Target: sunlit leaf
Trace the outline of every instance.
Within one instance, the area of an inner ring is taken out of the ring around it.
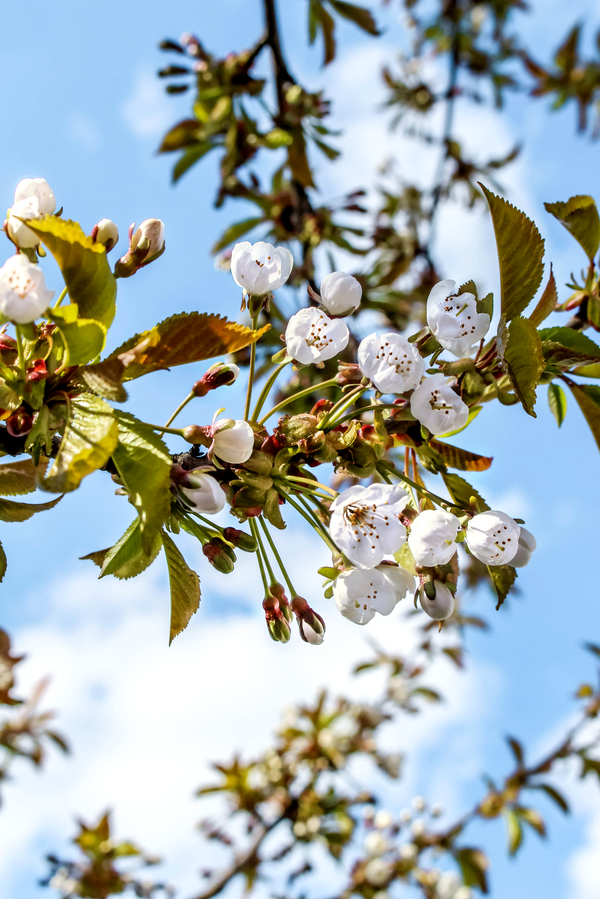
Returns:
[[[34,514],[52,509],[63,497],[59,495],[56,499],[43,503],[36,504],[32,503],[23,503],[0,498],[0,520],[6,522],[23,522],[29,520]]]
[[[600,248],[600,217],[594,200],[591,196],[583,195],[572,196],[567,202],[544,203],[545,209],[557,219],[573,236],[579,243],[586,253],[591,262]]]
[[[567,412],[567,398],[561,386],[553,382],[548,386],[548,400],[550,408],[560,428]]]
[[[489,574],[497,594],[498,600],[496,607],[496,612],[500,609],[517,578],[517,573],[515,568],[507,564],[503,565],[487,566]]]
[[[539,334],[530,320],[517,316],[501,334],[503,362],[513,388],[527,413],[535,417],[534,407],[536,400],[536,388],[545,366]]]
[[[116,544],[111,548],[94,552],[80,558],[84,560],[89,560],[102,569],[99,576],[112,575],[120,579],[127,579],[137,576],[149,567],[156,558],[162,547],[162,540],[160,534],[156,536],[150,553],[146,554],[142,549],[140,534],[139,518],[136,518]]]
[[[599,449],[600,449],[600,387],[595,385],[581,385],[569,384],[570,388],[590,428]]]
[[[538,333],[542,342],[542,350],[547,364],[560,364],[562,368],[567,368],[573,365],[584,364],[600,358],[600,346],[583,333],[567,327],[542,328]]]
[[[486,511],[490,508],[478,491],[463,478],[453,473],[448,472],[441,474],[447,489],[453,501],[462,508],[468,509],[470,506],[470,498],[474,496],[477,501],[477,507],[479,511]]]
[[[514,856],[522,844],[523,836],[522,826],[519,817],[513,809],[505,809],[503,812],[507,828],[508,843],[509,855]]]
[[[543,292],[541,297],[529,318],[529,319],[536,328],[547,318],[554,309],[558,301],[558,296],[555,278],[552,269],[550,265],[550,273],[548,282]]]
[[[265,220],[260,216],[258,217],[252,217],[236,223],[228,228],[212,248],[212,252],[216,253],[223,249],[246,234]]]
[[[101,323],[92,319],[79,318],[72,322],[65,322],[58,312],[52,316],[58,327],[65,351],[65,366],[84,365],[99,356],[103,349],[106,341],[106,327]]]
[[[38,480],[44,476],[49,460],[43,459],[37,466],[29,459],[16,461],[0,464],[0,495],[7,496],[23,495],[35,492]]]
[[[125,367],[120,359],[112,358],[102,362],[82,367],[76,373],[72,383],[80,385],[92,393],[114,402],[125,402],[129,396],[122,383],[125,371]]]
[[[446,465],[451,468],[465,471],[480,472],[489,469],[493,461],[493,457],[486,457],[445,443],[436,439],[432,439],[429,444],[435,451],[439,453]]]
[[[198,575],[188,567],[182,555],[173,541],[166,532],[162,532],[162,539],[169,572],[171,599],[171,614],[169,643],[186,628],[192,615],[198,610],[200,602],[200,583]]]

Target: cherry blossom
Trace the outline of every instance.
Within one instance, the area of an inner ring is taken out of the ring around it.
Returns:
[[[458,296],[452,295],[457,283],[451,280],[444,280],[437,283],[430,292],[427,303],[427,323],[433,335],[443,347],[459,358],[470,355],[473,345],[479,342],[488,332],[490,325],[490,318],[488,314],[478,312],[476,297],[470,293],[462,293]]]
[[[519,547],[517,552],[510,564],[514,567],[519,568],[524,567],[528,564],[537,545],[537,541],[532,533],[521,525],[519,537]]]
[[[397,603],[408,595],[407,594],[414,592],[415,586],[415,578],[411,575],[403,568],[395,564],[384,562],[375,569],[380,571],[395,591]]]
[[[386,554],[394,554],[406,540],[406,529],[400,522],[398,516],[404,508],[408,500],[408,494],[399,485],[372,484],[368,487],[358,486],[350,487],[337,496],[331,506],[330,534],[339,548],[353,564],[362,569],[370,569],[378,565]]]
[[[431,567],[448,563],[457,551],[456,537],[460,526],[458,518],[449,512],[442,510],[425,510],[418,515],[411,525],[408,541],[411,552],[418,566]]]
[[[279,288],[287,282],[292,271],[294,261],[292,254],[286,247],[275,247],[271,244],[261,241],[254,244],[248,241],[243,241],[234,246],[231,256],[231,272],[235,282],[239,286],[249,295],[264,295]]]
[[[419,600],[422,608],[429,617],[435,620],[442,621],[447,619],[453,614],[455,602],[453,594],[445,584],[439,581],[429,581],[419,592]]]
[[[320,363],[336,356],[347,346],[350,336],[349,331],[345,323],[338,319],[332,319],[316,308],[305,308],[292,316],[288,323],[285,334],[285,340],[288,354],[301,364]]]
[[[427,378],[423,382],[411,396],[411,412],[432,434],[437,435],[462,428],[468,420],[469,408],[447,383],[444,375],[440,373]]]
[[[18,324],[31,323],[46,311],[54,293],[46,288],[44,274],[39,266],[30,262],[24,254],[18,254],[9,258],[0,269],[0,312],[12,321]]]
[[[401,394],[418,387],[425,369],[425,363],[416,346],[400,335],[394,332],[387,332],[381,335],[373,334],[362,340],[358,350],[358,362],[365,376],[370,379],[380,392]]]
[[[39,245],[41,239],[21,220],[28,219],[36,219],[48,214],[53,214],[56,208],[56,202],[53,192],[45,179],[40,178],[24,179],[19,182],[15,191],[14,202],[8,214],[7,227],[8,234],[12,241],[20,248],[33,248]]]
[[[487,511],[476,515],[469,521],[466,530],[466,543],[471,553],[479,560],[487,565],[499,565],[511,563],[519,549],[520,526],[505,513],[498,511]]]
[[[360,306],[362,295],[362,287],[357,279],[347,273],[335,271],[329,274],[321,281],[320,292],[322,305],[331,315],[342,316],[352,313]]]
[[[225,505],[225,495],[218,481],[210,474],[198,468],[187,474],[186,482],[189,486],[180,488],[183,493],[196,509],[207,514],[215,514],[221,511]]]
[[[336,579],[333,586],[333,596],[336,604],[342,615],[357,624],[362,625],[367,624],[378,612],[383,615],[389,615],[396,605],[396,593],[391,585],[381,572],[376,569],[365,571],[357,569],[343,571]]]
[[[214,455],[221,460],[233,464],[241,464],[249,459],[254,449],[254,433],[250,425],[244,420],[223,419],[213,423],[212,430],[213,438],[209,453],[210,456]]]

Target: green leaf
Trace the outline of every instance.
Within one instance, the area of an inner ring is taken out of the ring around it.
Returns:
[[[523,213],[502,198],[494,194],[480,183],[481,188],[489,204],[496,238],[499,259],[501,290],[501,313],[506,321],[510,321],[524,311],[540,286],[543,274],[544,243],[535,224]]]
[[[469,409],[469,414],[466,423],[461,427],[451,431],[438,436],[444,439],[449,437],[454,436],[459,433],[466,429],[474,419],[478,416],[481,411],[483,407],[479,405],[478,406],[474,406]]]
[[[172,459],[162,439],[149,427],[130,414],[115,410],[114,416],[118,426],[118,443],[112,454],[113,460],[129,494],[130,501],[137,510],[140,523],[140,533],[142,549],[147,555],[151,552],[157,535],[170,514],[171,503],[170,478]]]
[[[470,506],[470,498],[474,496],[477,501],[479,511],[485,511],[491,509],[476,489],[460,476],[453,473],[442,473],[442,477],[449,493],[453,501],[463,508],[468,509]]]
[[[370,11],[366,8],[349,3],[344,0],[329,0],[330,5],[335,9],[338,14],[358,25],[362,30],[374,36],[378,36],[380,32]]]
[[[336,50],[336,43],[334,35],[335,31],[335,22],[332,16],[323,6],[321,0],[310,0],[309,11],[309,40],[312,45],[316,37],[317,26],[322,30],[324,42],[324,65],[328,65],[335,58]]]
[[[162,538],[169,574],[171,597],[171,614],[169,643],[186,628],[192,615],[198,610],[200,602],[200,582],[197,574],[188,567],[186,562],[172,539],[163,531]]]
[[[7,522],[23,522],[29,520],[34,514],[52,509],[62,498],[62,495],[48,502],[38,504],[17,502],[0,498],[0,520]]]
[[[592,197],[585,195],[572,196],[567,202],[544,203],[546,210],[556,218],[569,231],[582,247],[591,262],[598,251],[600,244],[600,217],[595,202]]]
[[[76,489],[85,476],[105,465],[117,445],[118,431],[113,409],[100,398],[90,394],[84,394],[71,400],[68,408],[64,406],[64,416],[67,421],[62,441],[55,461],[47,477],[40,482],[41,488],[52,492],[68,492]]]
[[[166,153],[197,146],[199,142],[199,136],[203,127],[197,118],[181,120],[167,132],[163,138],[157,153]]]
[[[129,396],[122,383],[125,370],[124,364],[117,358],[112,358],[102,362],[80,368],[74,376],[72,383],[80,385],[89,392],[115,402],[125,402]]]
[[[173,168],[172,177],[172,184],[177,183],[180,179],[188,170],[211,150],[217,146],[214,142],[205,141],[191,147],[182,154]]]
[[[536,394],[535,390],[545,367],[540,336],[531,321],[519,316],[500,332],[502,347],[503,365],[508,374],[513,388],[520,400],[526,412],[535,418],[536,414],[533,410],[536,400]]]
[[[211,252],[216,253],[246,234],[264,221],[264,217],[259,216],[257,217],[252,217],[236,223],[228,228],[214,245]]]
[[[480,472],[489,469],[493,461],[493,457],[487,457],[453,446],[447,444],[437,439],[431,439],[429,446],[439,454],[447,466],[456,469],[466,471]]]
[[[521,823],[519,817],[513,809],[505,809],[503,812],[507,828],[508,843],[509,855],[514,856],[522,844],[523,834]]]
[[[518,810],[519,817],[524,821],[544,839],[547,835],[544,820],[537,810],[524,807],[520,807]]]
[[[600,360],[600,346],[594,341],[581,332],[567,327],[553,327],[539,330],[539,335],[542,342],[542,350],[547,364],[558,364],[565,368],[573,365]]]
[[[595,385],[581,385],[569,384],[570,388],[591,430],[598,447],[600,450],[600,387]]]
[[[562,795],[554,787],[549,784],[536,784],[534,788],[543,790],[561,809],[565,814],[569,814],[569,805]]]
[[[29,459],[5,463],[0,465],[0,495],[7,496],[23,495],[35,492],[39,478],[44,476],[48,463],[47,459],[42,460],[37,466]]]
[[[53,318],[57,325],[65,348],[65,358],[64,363],[65,367],[80,365],[84,365],[97,357],[102,351],[105,345],[107,332],[105,326],[99,322],[92,319],[78,319],[70,323],[65,323],[57,313]]]
[[[585,377],[599,379],[600,377],[600,363],[591,363],[593,364],[579,365],[572,369],[572,373]]]
[[[162,539],[160,534],[157,535],[151,548],[151,552],[147,555],[142,549],[139,518],[136,518],[120,539],[112,548],[91,553],[80,558],[93,561],[101,570],[99,577],[112,575],[120,579],[127,579],[137,576],[152,564],[162,548]]]
[[[294,178],[305,188],[315,188],[311,170],[307,156],[306,147],[306,143],[303,130],[300,125],[289,130],[293,137],[293,141],[288,147],[288,161]]]
[[[538,303],[529,317],[529,319],[536,328],[547,318],[554,309],[558,301],[558,294],[555,280],[551,264],[550,269],[550,274],[548,282]]]
[[[550,409],[556,420],[559,427],[562,425],[567,411],[567,398],[561,386],[555,383],[550,383],[548,390],[548,400]]]
[[[71,301],[77,304],[80,315],[84,318],[97,320],[108,329],[113,321],[116,310],[116,281],[111,271],[104,246],[93,242],[90,236],[86,236],[78,223],[55,216],[47,216],[40,220],[28,221],[27,225],[35,232],[56,259],[64,278]]]
[[[484,853],[480,849],[464,847],[460,849],[456,850],[456,858],[461,868],[465,886],[474,886],[480,889],[484,893],[488,893],[488,889],[486,873],[489,866],[489,861]]]
[[[524,767],[524,755],[523,748],[520,742],[515,739],[511,737],[507,737],[507,741],[519,766],[520,767]]]
[[[235,352],[254,343],[269,329],[269,325],[256,331],[214,314],[193,312],[175,315],[163,321],[150,330],[136,335],[116,349],[108,358],[120,358],[126,367],[123,380],[131,380],[151,372],[179,365],[196,362]]]
[[[326,157],[333,161],[334,161],[341,155],[341,151],[331,147],[322,141],[318,139],[313,137],[313,141],[318,148],[323,152]]]
[[[0,542],[0,582],[2,582],[6,573],[7,567],[7,559],[6,554],[3,547]]]
[[[499,565],[495,566],[487,566],[487,569],[497,594],[498,600],[496,607],[496,612],[500,609],[517,578],[517,574],[516,569],[509,565]]]
[[[401,547],[394,555],[395,561],[405,570],[414,576],[416,576],[416,563],[407,541]]]

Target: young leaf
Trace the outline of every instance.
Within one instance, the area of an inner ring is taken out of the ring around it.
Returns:
[[[57,457],[47,477],[40,482],[40,487],[51,492],[68,492],[76,489],[85,476],[105,465],[117,445],[118,431],[113,409],[100,398],[90,394],[84,394],[72,399],[68,407],[64,407],[64,417],[68,419]]]
[[[305,188],[315,188],[311,170],[308,160],[306,150],[306,143],[303,130],[300,126],[289,129],[294,141],[287,147],[288,155],[288,161],[294,178]]]
[[[567,202],[544,203],[546,210],[556,218],[573,236],[584,250],[591,262],[600,248],[600,217],[595,202],[592,197],[584,195],[572,196]]]
[[[536,810],[528,808],[522,807],[518,811],[521,818],[524,821],[544,839],[547,835],[545,823],[541,815]]]
[[[474,886],[480,889],[484,893],[488,893],[488,887],[486,873],[489,866],[489,861],[486,855],[480,849],[466,847],[455,850],[457,860],[460,866],[462,873],[464,882],[466,886]]]
[[[567,411],[567,401],[566,396],[561,386],[553,382],[549,385],[548,392],[548,400],[550,409],[556,420],[559,427],[562,425]]]
[[[122,380],[131,380],[151,372],[179,365],[200,361],[235,352],[254,343],[269,329],[269,325],[255,331],[214,314],[193,312],[175,315],[163,321],[150,330],[134,336],[114,351],[107,359],[120,358],[126,367]]]
[[[156,537],[170,513],[171,502],[170,477],[172,462],[171,457],[163,441],[150,427],[139,421],[130,414],[115,410],[114,416],[118,426],[118,443],[112,454],[113,460],[130,496],[130,500],[138,512],[140,524],[140,533],[142,549],[148,555],[151,551]]]
[[[168,567],[171,596],[171,614],[169,646],[174,638],[186,628],[192,615],[198,610],[200,602],[200,582],[197,574],[189,568],[177,547],[167,533],[162,531],[162,540]]]
[[[479,511],[486,511],[490,508],[478,491],[463,478],[453,473],[442,473],[442,477],[449,493],[453,501],[462,507],[468,509],[470,505],[470,498],[475,497],[478,502]]]
[[[184,174],[197,162],[202,158],[211,150],[218,145],[208,141],[202,141],[186,150],[179,158],[173,169],[172,176],[172,184],[177,183]]]
[[[349,3],[344,0],[329,0],[330,4],[339,15],[353,22],[357,25],[364,31],[374,36],[378,36],[380,32],[377,27],[374,18],[368,9]]]
[[[61,270],[72,302],[77,304],[80,315],[84,318],[99,321],[108,329],[113,321],[116,310],[116,282],[107,260],[106,250],[102,244],[94,243],[90,237],[86,236],[78,223],[55,216],[47,216],[40,220],[27,221],[28,225],[42,241],[55,258]]]
[[[120,359],[114,358],[80,368],[76,373],[72,383],[83,386],[87,390],[92,393],[114,402],[125,402],[129,396],[122,383],[125,367]]]
[[[497,565],[495,566],[487,566],[489,574],[497,594],[498,598],[498,602],[496,606],[496,611],[499,610],[517,578],[517,574],[516,569],[509,565]]]
[[[103,350],[106,340],[106,327],[99,322],[92,319],[78,319],[71,323],[63,323],[57,315],[55,319],[65,348],[65,366],[84,365],[97,357]]]
[[[120,579],[127,579],[137,576],[150,566],[156,558],[162,547],[162,540],[160,534],[157,534],[149,554],[143,552],[141,543],[139,518],[136,518],[116,544],[109,549],[95,552],[83,557],[92,561],[101,568],[100,578],[106,575],[112,575]]]
[[[558,301],[558,294],[555,280],[551,264],[549,279],[541,297],[529,318],[529,319],[536,328],[547,318],[554,309]]]
[[[568,804],[562,795],[552,786],[548,784],[539,784],[534,786],[534,788],[543,790],[559,807],[566,814],[568,814],[570,810]]]
[[[583,333],[567,327],[542,328],[538,333],[542,342],[542,350],[547,363],[560,364],[563,368],[600,359],[600,346]]]
[[[7,496],[23,495],[35,492],[38,479],[44,476],[48,463],[47,459],[42,460],[36,467],[30,458],[23,460],[0,464],[0,495]]]
[[[323,6],[321,0],[310,0],[309,7],[309,40],[312,45],[316,37],[317,27],[322,30],[324,42],[324,59],[323,64],[327,65],[335,58],[336,50],[336,43],[334,35],[335,29],[335,22],[332,16]]]
[[[6,573],[7,567],[7,559],[6,554],[3,547],[0,542],[0,582],[2,582]],[[6,684],[3,685],[6,686]]]
[[[7,522],[23,522],[29,520],[34,514],[52,509],[62,498],[62,495],[55,499],[45,503],[36,504],[32,503],[22,503],[0,498],[0,520]]]
[[[543,274],[544,243],[535,224],[522,212],[517,209],[507,201],[489,191],[484,185],[480,185],[489,205],[495,232],[499,261],[501,288],[501,313],[506,321],[510,321],[524,311],[540,286]]]
[[[437,439],[432,439],[429,444],[442,458],[444,462],[448,467],[466,471],[480,472],[489,469],[493,461],[493,457],[487,457],[453,446],[447,444]]]
[[[469,410],[469,414],[466,423],[462,427],[445,433],[439,436],[444,439],[449,437],[454,436],[459,433],[466,429],[471,423],[479,414],[482,410],[483,407],[480,405],[472,406]]]
[[[510,381],[526,412],[535,418],[536,414],[533,410],[536,400],[535,390],[545,366],[539,334],[530,320],[517,316],[510,324],[502,336],[503,350],[503,365],[509,376]]]
[[[514,856],[522,844],[523,834],[521,823],[519,817],[513,809],[505,809],[503,812],[507,827],[509,855]]]
[[[570,388],[591,430],[599,449],[600,449],[600,387],[595,385],[583,385],[569,384]]]
[[[211,252],[216,253],[223,249],[246,234],[264,221],[264,217],[261,216],[257,217],[252,217],[236,223],[228,228],[217,242],[213,246]]]

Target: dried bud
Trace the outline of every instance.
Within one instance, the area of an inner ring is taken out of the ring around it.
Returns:
[[[165,251],[164,232],[164,223],[159,219],[148,219],[143,222],[134,233],[134,224],[130,229],[130,246],[128,252],[116,262],[114,273],[116,277],[129,277],[133,275],[141,268],[147,265],[159,257]]]
[[[255,538],[251,535],[238,529],[231,527],[226,527],[223,532],[223,536],[226,541],[245,552],[257,552],[257,544]]]
[[[99,243],[104,245],[107,253],[115,246],[119,238],[119,234],[117,226],[112,220],[105,218],[97,223],[93,228],[91,236],[94,243]]]
[[[263,608],[265,612],[265,617],[270,636],[276,642],[288,643],[291,636],[291,632],[287,618],[283,611],[277,598],[273,595],[267,595],[263,602]]]
[[[205,374],[193,386],[192,391],[196,397],[204,397],[209,391],[219,387],[232,385],[238,378],[240,371],[238,366],[232,363],[219,362],[209,368]]]
[[[310,607],[305,599],[296,595],[292,600],[291,607],[297,618],[300,634],[303,641],[315,645],[319,645],[324,641],[325,625],[323,618]]]
[[[233,572],[236,559],[233,549],[219,537],[215,537],[210,541],[202,546],[202,551],[214,568],[222,573],[227,574]]]

